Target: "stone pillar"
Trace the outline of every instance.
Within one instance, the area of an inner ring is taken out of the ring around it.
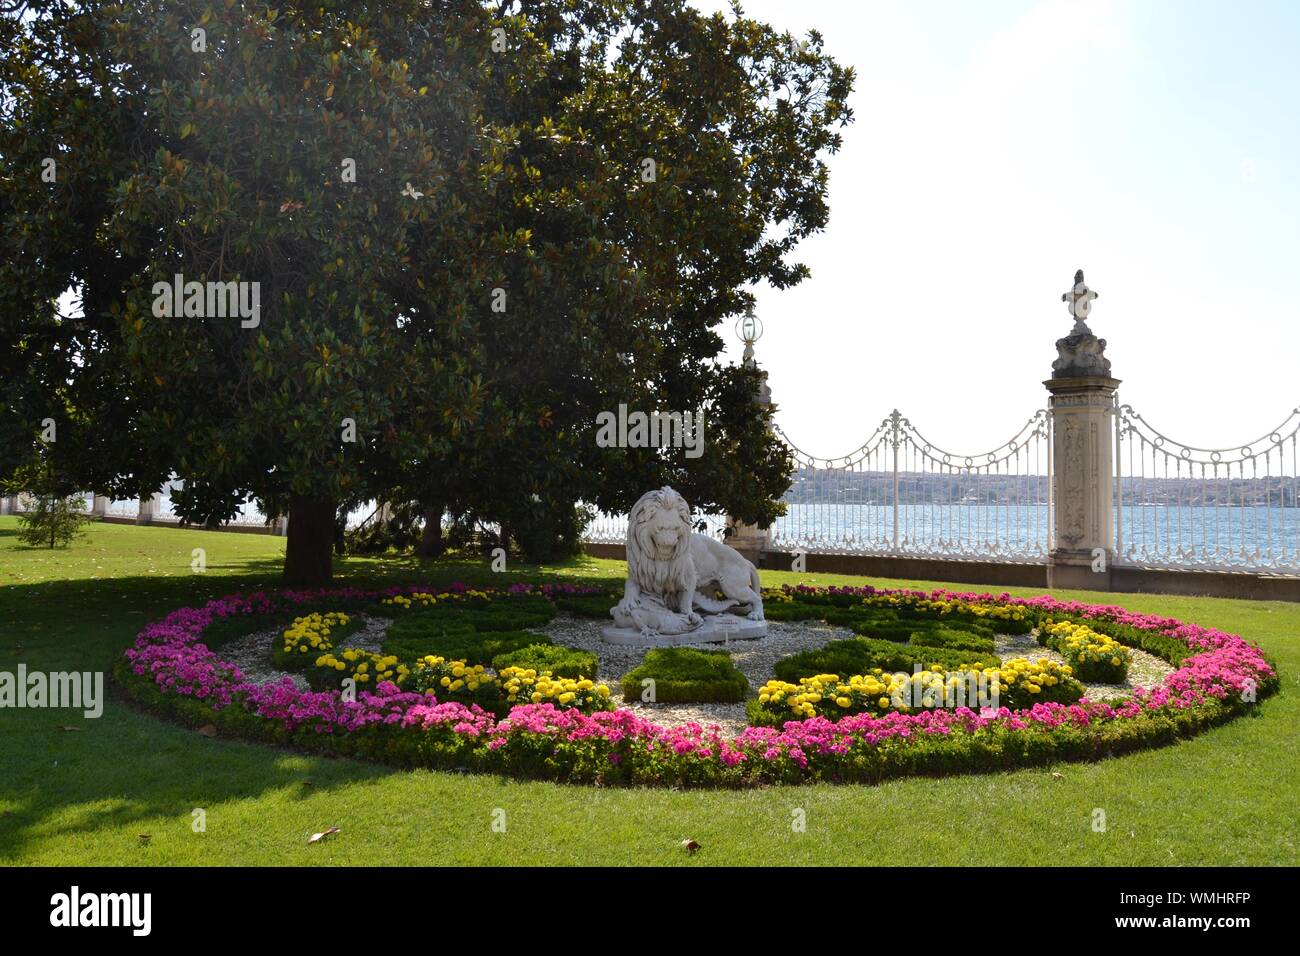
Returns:
[[[135,520],[135,524],[151,524],[158,518],[161,508],[161,492],[156,492],[152,495],[140,498],[138,513]]]
[[[271,533],[278,536],[287,536],[289,519],[288,516],[279,516],[274,519],[271,526]]]
[[[107,496],[97,494],[94,496],[91,513],[93,517],[103,518],[107,515],[111,499]]]
[[[762,553],[768,548],[770,541],[770,532],[766,529],[761,529],[754,525],[738,521],[728,515],[726,526],[728,530],[725,542],[757,567],[760,563]]]
[[[770,530],[747,523],[728,515],[726,522],[727,533],[724,542],[737,551],[757,567],[760,565],[762,553],[770,546]],[[762,324],[753,313],[752,306],[736,326],[745,347],[742,361],[744,365],[752,368],[756,367],[753,345],[762,334]],[[760,370],[761,384],[753,399],[756,404],[772,406],[771,391],[767,383],[767,373]]]
[[[0,515],[11,515],[15,513],[15,502],[13,498],[9,496],[0,496]]]
[[[1048,577],[1049,587],[1110,590],[1110,571],[1114,550],[1114,472],[1113,449],[1115,392],[1120,382],[1110,375],[1110,362],[1105,356],[1106,341],[1095,336],[1084,321],[1097,294],[1086,287],[1081,269],[1076,275],[1074,288],[1063,296],[1076,322],[1070,334],[1056,342],[1058,353],[1051,378],[1044,383],[1050,393],[1049,406],[1052,419],[1053,544],[1049,560]]]

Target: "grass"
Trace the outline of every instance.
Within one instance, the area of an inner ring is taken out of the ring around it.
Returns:
[[[1179,745],[1093,764],[1073,764],[981,776],[899,780],[872,787],[824,785],[739,792],[593,789],[426,771],[403,771],[202,736],[161,722],[111,697],[98,721],[64,710],[0,710],[0,863],[57,865],[674,864],[902,864],[1297,865],[1294,795],[1300,787],[1300,754],[1293,745],[1300,713],[1300,604],[1061,591],[1059,597],[1112,603],[1216,626],[1257,640],[1282,669],[1282,691],[1249,716]],[[109,670],[144,622],[173,608],[236,590],[275,585],[285,541],[276,537],[95,524],[69,551],[32,550],[17,543],[15,518],[0,518],[0,670]],[[622,578],[622,563],[590,559],[493,575],[485,564],[369,558],[339,562],[339,581],[362,586],[393,582],[462,579],[489,582],[562,574],[593,579]],[[763,572],[764,583],[921,585],[836,575]],[[334,825],[341,833],[309,847],[306,836]],[[207,573],[189,570],[195,547],[206,549]],[[192,831],[193,810],[206,810],[206,833]],[[1107,831],[1092,831],[1094,808],[1106,811]],[[807,832],[792,832],[792,811],[806,813]],[[496,808],[506,811],[506,833],[491,829]],[[689,856],[679,844],[690,837],[701,850]]]

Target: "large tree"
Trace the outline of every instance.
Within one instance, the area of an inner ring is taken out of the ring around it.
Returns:
[[[825,56],[817,35],[802,42],[738,15],[704,17],[678,0],[552,0],[496,5],[457,0],[263,6],[149,1],[127,5],[30,3],[3,22],[0,196],[0,320],[5,474],[32,458],[39,422],[53,416],[62,426],[52,457],[61,473],[108,492],[149,493],[171,471],[185,482],[175,506],[190,521],[222,520],[247,496],[290,518],[286,579],[300,585],[328,581],[333,518],[338,502],[401,490],[433,507],[472,511],[517,529],[583,499],[611,510],[625,507],[648,486],[672,481],[697,505],[766,524],[774,515],[791,467],[753,396],[754,373],[721,363],[718,327],[751,301],[745,287],[759,281],[788,286],[807,274],[788,258],[796,242],[827,221],[825,153],[836,149],[853,75]],[[622,404],[645,410],[707,410],[705,455],[691,460],[680,450],[598,448],[595,415]],[[257,282],[259,320],[158,314],[156,282]],[[56,300],[69,287],[80,291],[81,316],[59,314]],[[42,176],[52,156],[57,180]]]

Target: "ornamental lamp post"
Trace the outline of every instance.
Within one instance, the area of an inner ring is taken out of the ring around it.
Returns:
[[[762,552],[768,548],[770,541],[770,532],[728,515],[726,521],[725,542],[756,566],[760,565]],[[745,346],[742,363],[745,367],[758,368],[754,356],[754,345],[763,335],[763,323],[754,313],[752,304],[735,325],[736,334]],[[756,404],[771,405],[771,393],[767,383],[767,372],[759,370],[761,382],[754,398]]]
[[[747,310],[745,315],[738,321],[735,327],[737,335],[745,345],[742,362],[746,366],[754,366],[754,344],[762,337],[763,331],[762,321],[754,314],[752,304]]]

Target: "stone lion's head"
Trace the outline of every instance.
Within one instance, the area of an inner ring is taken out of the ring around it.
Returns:
[[[626,548],[629,575],[643,592],[664,596],[676,593],[686,580],[691,559],[690,552],[691,523],[689,506],[683,498],[669,486],[642,495],[631,511]]]

